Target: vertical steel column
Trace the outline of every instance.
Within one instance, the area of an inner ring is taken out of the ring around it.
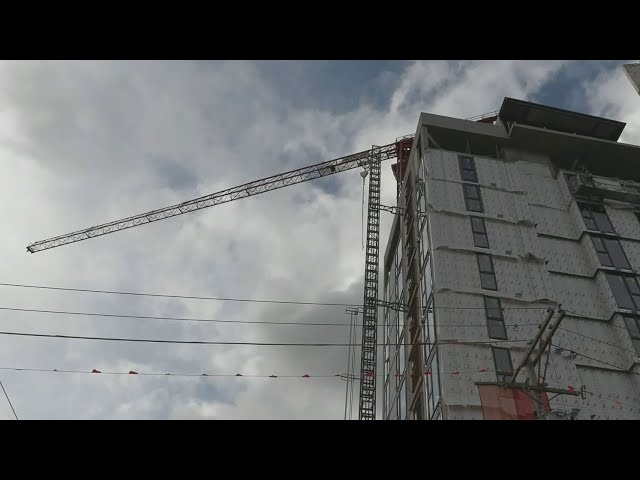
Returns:
[[[369,186],[367,232],[364,289],[364,307],[362,331],[362,339],[359,417],[360,420],[376,420],[376,389],[377,333],[378,300],[379,253],[381,165],[381,153],[379,147],[373,146],[369,160]]]

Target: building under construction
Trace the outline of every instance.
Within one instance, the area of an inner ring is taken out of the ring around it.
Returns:
[[[397,209],[381,266],[384,284],[381,336],[384,344],[382,401],[383,419],[640,419],[640,218],[640,147],[617,142],[626,124],[616,121],[506,98],[499,112],[468,120],[422,113],[413,139],[407,139],[393,168],[398,182]]]

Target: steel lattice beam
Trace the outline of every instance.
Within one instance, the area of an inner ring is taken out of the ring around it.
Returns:
[[[364,288],[364,307],[362,331],[361,371],[359,416],[359,420],[376,420],[376,381],[377,337],[378,290],[379,250],[380,214],[381,152],[379,148],[374,147],[371,151],[369,162],[369,185],[367,231]]]
[[[258,180],[195,199],[178,204],[70,233],[35,242],[27,246],[27,251],[33,253],[100,236],[194,211],[263,193],[356,168],[367,163],[370,157],[370,151],[365,151],[354,154]],[[396,157],[395,144],[390,144],[375,150],[380,162]]]

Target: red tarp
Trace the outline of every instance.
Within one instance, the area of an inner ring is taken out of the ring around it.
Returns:
[[[526,393],[522,390],[505,388],[495,385],[478,385],[483,412],[483,416],[485,420],[537,420],[535,402],[531,396],[533,392]],[[549,411],[550,407],[547,395],[543,391],[542,395],[545,411]]]

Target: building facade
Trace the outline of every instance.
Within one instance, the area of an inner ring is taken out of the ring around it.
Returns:
[[[403,309],[387,308],[382,310],[383,364],[382,410],[384,419],[484,419],[477,382],[507,382],[551,309],[566,312],[537,373],[551,387],[574,391],[579,395],[551,395],[543,418],[600,419],[640,419],[640,182],[640,147],[617,142],[625,123],[506,98],[499,113],[474,121],[422,113],[406,165],[394,169],[400,182],[397,204],[403,215],[395,215],[383,262],[384,301],[401,303]]]

